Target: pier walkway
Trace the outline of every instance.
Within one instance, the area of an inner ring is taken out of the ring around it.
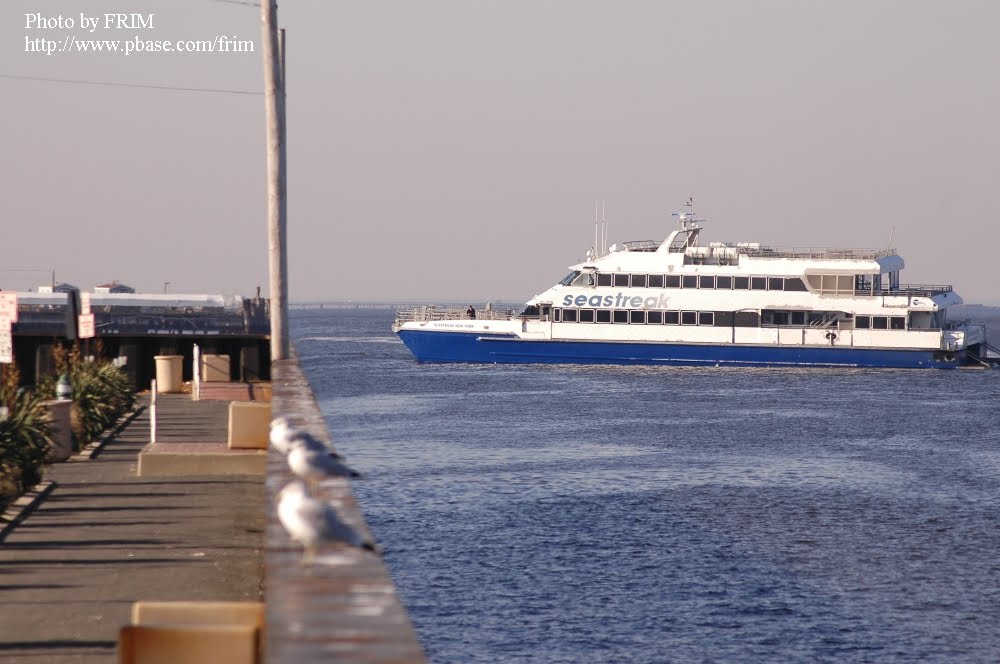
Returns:
[[[115,663],[119,628],[129,623],[132,603],[138,600],[261,600],[263,534],[266,515],[262,476],[162,477],[136,477],[138,453],[149,441],[148,395],[137,413],[89,459],[79,456],[72,461],[47,467],[44,480],[54,482],[50,492],[23,521],[8,531],[0,544],[0,661],[7,663]],[[185,418],[161,418],[157,429],[160,438],[181,435],[209,441],[221,434],[216,408],[183,407]],[[171,430],[171,420],[184,428],[183,433]]]

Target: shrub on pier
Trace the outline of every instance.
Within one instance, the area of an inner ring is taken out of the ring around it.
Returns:
[[[113,425],[123,415],[135,406],[136,396],[124,371],[103,359],[89,360],[83,357],[78,346],[65,350],[57,346],[52,355],[58,375],[66,375],[72,385],[74,402],[71,411],[71,419],[74,437],[78,445],[86,444],[96,439]],[[56,376],[48,376],[39,384],[39,392],[51,398],[55,398]]]
[[[50,447],[51,423],[40,392],[18,387],[20,375],[15,365],[5,365],[0,376],[0,407],[6,408],[6,417],[0,420],[0,509],[40,481],[42,477],[42,467]]]

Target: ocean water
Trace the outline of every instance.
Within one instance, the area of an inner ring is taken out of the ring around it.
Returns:
[[[1000,372],[459,365],[418,365],[389,329],[392,311],[296,311],[291,320],[292,338],[338,447],[365,476],[354,488],[422,642],[433,662],[996,662],[1000,651]]]

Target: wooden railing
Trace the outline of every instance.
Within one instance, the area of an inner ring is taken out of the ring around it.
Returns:
[[[335,564],[315,563],[305,567],[301,547],[292,541],[277,520],[276,507],[277,494],[292,478],[285,456],[271,448],[268,464],[266,482],[268,521],[265,537],[264,576],[266,609],[265,660],[268,664],[294,664],[319,661],[424,664],[426,658],[382,559],[375,553],[363,552],[340,556]],[[315,436],[328,443],[330,439],[323,415],[293,351],[292,359],[272,362],[272,416],[286,416],[293,425],[306,428]],[[347,480],[324,482],[321,497],[337,505],[339,515],[354,527],[367,534],[368,529]]]

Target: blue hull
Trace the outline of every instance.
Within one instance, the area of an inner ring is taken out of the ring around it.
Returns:
[[[831,366],[885,368],[955,368],[962,362],[963,353],[959,352],[947,357],[930,350],[876,349],[833,346],[829,348],[716,344],[692,344],[535,340],[521,340],[511,336],[491,336],[475,333],[400,330],[397,334],[419,362],[598,364],[685,366]]]

